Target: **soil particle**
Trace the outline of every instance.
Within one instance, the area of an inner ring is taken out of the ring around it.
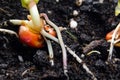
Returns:
[[[33,62],[37,64],[39,66],[44,66],[49,65],[50,67],[50,64],[47,57],[48,57],[47,52],[38,50],[34,56],[33,57]]]
[[[93,41],[87,45],[87,46],[83,48],[83,53],[85,53],[85,54],[89,52],[103,43],[103,40],[96,40],[94,41]]]

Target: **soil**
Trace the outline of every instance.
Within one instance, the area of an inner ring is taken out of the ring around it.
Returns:
[[[65,27],[68,29],[62,31],[62,36],[65,44],[71,48],[79,57],[83,59],[84,62],[93,73],[98,80],[119,80],[120,78],[120,60],[119,47],[114,47],[112,62],[107,64],[106,61],[108,57],[109,43],[105,39],[106,34],[113,29],[114,29],[120,20],[119,15],[118,17],[114,16],[114,12],[116,4],[117,4],[116,0],[104,0],[104,2],[99,4],[98,0],[84,0],[83,4],[81,6],[77,6],[75,2],[75,0],[57,0],[60,1],[54,0],[40,0],[37,6],[40,13],[46,13],[52,22],[53,21],[56,25],[60,26]],[[53,41],[52,42],[53,49],[54,53],[54,57],[55,65],[53,66],[50,65],[48,56],[48,52],[46,44],[43,48],[39,49],[32,48],[22,43],[21,42],[15,35],[7,34],[9,33],[0,32],[0,80],[66,80],[66,77],[63,72],[62,60],[62,56],[61,49],[59,45]],[[1,0],[0,5],[0,24],[1,24],[5,21],[12,19],[26,19],[27,14],[29,14],[28,10],[27,10],[21,6],[20,0]],[[92,80],[92,78],[90,74],[89,74],[83,69],[82,64],[78,63],[75,58],[68,53],[67,52],[68,64],[68,73],[70,80]],[[10,24],[7,27],[3,25],[0,26],[1,28],[5,28],[13,30],[17,32],[18,32],[19,26],[15,26]],[[70,28],[70,27],[69,23],[72,18],[76,20],[78,24],[77,28],[75,29]],[[87,55],[90,51],[94,51],[93,50],[100,52],[100,54],[96,53],[94,53]],[[77,10],[79,14],[76,16],[72,15],[74,10]]]

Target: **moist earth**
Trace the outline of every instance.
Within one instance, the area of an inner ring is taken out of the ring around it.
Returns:
[[[84,62],[93,73],[98,80],[119,80],[120,78],[120,60],[119,47],[114,47],[113,52],[112,62],[110,63],[106,63],[108,56],[109,51],[108,53],[110,43],[108,43],[105,39],[106,34],[110,31],[114,29],[119,22],[120,21],[120,17],[118,16],[114,16],[114,12],[117,1],[115,0],[104,0],[104,2],[99,4],[99,0],[84,0],[84,1],[81,6],[76,5],[76,0],[40,0],[38,4],[37,4],[39,12],[42,13],[46,13],[50,19],[52,21],[57,25],[60,27],[64,27],[68,29],[66,30],[61,31],[64,43],[72,49]],[[46,44],[43,48],[39,49],[32,48],[22,43],[21,42],[15,35],[7,34],[9,33],[0,32],[0,80],[65,80],[67,79],[63,72],[62,60],[62,56],[61,49],[59,45],[53,41],[52,42],[53,49],[54,53],[54,57],[55,65],[53,66],[50,65],[49,60],[48,52]],[[27,19],[26,16],[30,13],[26,9],[21,6],[21,4],[20,0],[1,0],[0,5],[0,27],[3,28],[12,30],[16,32],[18,32],[19,28],[19,26],[15,26],[10,24],[7,26],[2,25],[3,22],[12,19]],[[83,69],[82,64],[78,63],[75,58],[67,52],[68,64],[68,73],[70,80],[92,80],[92,76]],[[69,22],[70,24],[70,19],[75,19],[73,20],[77,21],[78,25],[75,29],[71,28],[70,27]],[[77,16],[73,15],[73,14],[74,9],[78,11],[78,15]],[[91,51],[98,51],[99,53],[94,52],[90,54],[87,54]]]

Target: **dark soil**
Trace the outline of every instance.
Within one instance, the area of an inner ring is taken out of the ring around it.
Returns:
[[[73,50],[75,51],[78,56],[82,58],[89,68],[94,74],[98,80],[119,80],[120,78],[120,60],[116,61],[111,64],[107,64],[105,63],[107,59],[108,55],[109,43],[106,42],[105,37],[106,34],[113,29],[114,29],[120,20],[119,16],[117,17],[114,16],[114,10],[117,2],[114,2],[117,0],[104,0],[104,3],[101,4],[96,1],[98,0],[85,0],[81,6],[76,6],[75,1],[76,0],[59,0],[59,2],[56,2],[56,0],[40,0],[38,4],[38,8],[40,13],[46,13],[52,22],[53,21],[56,25],[60,26],[65,27],[68,29],[63,31],[62,30],[62,34],[64,42],[67,45]],[[54,51],[54,55],[55,65],[51,67],[49,62],[47,46],[41,49],[37,49],[29,47],[21,43],[18,38],[17,39],[15,35],[11,35],[7,33],[0,32],[0,80],[66,80],[66,78],[63,72],[62,59],[62,55],[60,46],[57,43],[53,42],[52,43]],[[21,5],[20,0],[1,0],[0,3],[0,24],[1,24],[5,21],[12,19],[26,19],[26,15],[29,14],[28,10],[24,9]],[[68,72],[70,79],[71,80],[92,80],[91,75],[86,72],[82,67],[82,65],[77,62],[75,58],[68,53]],[[69,23],[71,18],[74,18],[78,23],[77,29],[72,29],[69,27]],[[119,49],[119,48],[115,47],[114,49],[113,56],[113,62],[115,58],[120,58]],[[8,27],[2,26],[0,27],[12,29],[17,32],[19,26],[14,26],[10,24]],[[102,54],[93,53],[89,55],[87,55],[88,52],[93,50],[97,50]],[[80,14],[77,16],[73,16],[73,10],[77,10]],[[83,53],[86,56],[82,57]],[[74,37],[70,36],[71,33]]]

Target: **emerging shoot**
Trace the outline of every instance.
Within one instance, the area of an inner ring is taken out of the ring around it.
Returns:
[[[22,6],[28,9],[30,13],[31,19],[32,21],[30,22],[34,25],[29,27],[29,28],[35,32],[39,33],[41,31],[41,27],[42,29],[44,25],[44,20],[43,22],[42,17],[41,19],[37,8],[36,2],[37,4],[39,0],[21,0],[22,4]]]

